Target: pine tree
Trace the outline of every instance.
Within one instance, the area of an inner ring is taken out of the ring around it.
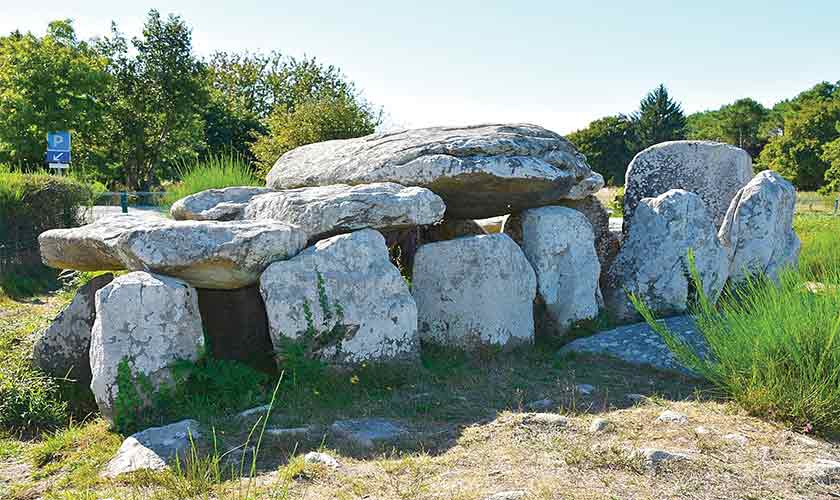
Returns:
[[[660,84],[657,88],[648,93],[646,97],[641,100],[639,110],[631,115],[638,151],[656,144],[667,141],[685,139],[686,118],[679,103],[671,99],[664,84]]]

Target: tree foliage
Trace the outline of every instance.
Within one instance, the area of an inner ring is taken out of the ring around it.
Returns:
[[[0,162],[6,162],[27,170],[33,170],[44,164],[47,132],[53,130],[71,130],[75,157],[80,162],[87,161],[101,124],[105,109],[99,98],[107,87],[106,59],[96,52],[90,44],[78,40],[70,19],[51,22],[44,37],[16,32],[0,38]]]
[[[685,135],[686,119],[680,104],[671,98],[664,84],[660,85],[651,91],[641,100],[639,109],[631,115],[636,141],[637,150],[641,150],[661,142],[684,139]]]
[[[751,98],[744,98],[723,106],[717,110],[695,113],[688,116],[686,121],[687,137],[691,139],[713,140],[735,145],[744,149],[754,157],[758,156],[767,142],[767,131],[762,131],[762,126],[771,112],[761,104]]]
[[[828,176],[834,177],[833,169],[829,172],[834,156],[834,146],[830,146],[840,135],[838,128],[840,121],[840,86],[824,82],[801,94],[791,101],[784,103],[781,110],[782,117],[779,134],[772,137],[761,153],[759,162],[762,167],[776,170],[789,179],[801,190],[814,190],[823,186]]]
[[[586,157],[589,164],[593,169],[602,174],[609,185],[622,185],[627,167],[635,152],[634,137],[632,122],[625,117],[620,115],[606,117],[593,121],[587,128],[571,133],[567,137]]]

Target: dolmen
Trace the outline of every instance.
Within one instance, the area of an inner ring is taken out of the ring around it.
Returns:
[[[563,338],[576,327],[606,313],[631,321],[634,315],[626,293],[634,293],[660,313],[678,313],[688,308],[687,253],[693,251],[709,295],[715,297],[730,278],[755,273],[775,274],[795,261],[799,243],[792,231],[792,186],[772,171],[753,176],[731,175],[731,164],[743,167],[741,154],[730,146],[669,143],[668,152],[641,152],[628,174],[628,184],[643,186],[638,200],[627,202],[635,220],[624,236],[609,231],[609,214],[594,196],[604,180],[566,138],[536,125],[502,124],[408,130],[303,146],[281,156],[268,175],[265,187],[230,187],[199,192],[173,203],[168,218],[111,216],[77,228],[46,231],[39,237],[43,262],[55,268],[116,272],[114,276],[92,282],[35,347],[39,364],[47,372],[77,373],[90,386],[104,417],[113,418],[121,373],[144,378],[154,390],[171,381],[171,364],[205,355],[238,360],[262,368],[294,351],[335,366],[417,362],[424,345],[437,344],[467,350],[526,346],[540,336]],[[710,202],[712,191],[698,188],[721,183],[712,177],[725,174],[731,187]],[[507,216],[491,235],[475,220]],[[701,170],[696,166],[705,162],[727,162]],[[58,361],[49,362],[53,344]]]

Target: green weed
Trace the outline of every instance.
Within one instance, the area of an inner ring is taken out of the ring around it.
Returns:
[[[241,156],[236,153],[230,153],[210,156],[208,159],[182,165],[179,171],[180,181],[167,188],[163,201],[164,205],[168,206],[180,199],[204,190],[238,186],[257,186],[262,183],[254,174],[248,162]]]

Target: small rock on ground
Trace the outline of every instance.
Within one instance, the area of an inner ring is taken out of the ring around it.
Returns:
[[[572,352],[608,355],[636,365],[648,365],[658,369],[681,372],[690,375],[696,375],[678,362],[660,336],[645,323],[641,322],[598,333],[588,337],[577,339],[564,346],[561,352]],[[688,315],[666,318],[660,321],[674,334],[702,352],[706,352],[707,346],[702,336],[697,330],[693,319]]]
[[[323,465],[328,467],[337,468],[340,466],[339,462],[334,458],[327,454],[313,451],[308,453],[304,456],[304,462],[308,464],[316,464]]]
[[[140,470],[161,470],[167,468],[167,463],[173,461],[177,455],[182,463],[191,447],[200,441],[199,423],[194,420],[184,420],[166,426],[150,428],[132,435],[125,439],[116,454],[106,466],[102,473],[104,477],[113,478],[123,474]]]
[[[741,433],[736,433],[725,434],[724,439],[730,441],[736,443],[741,446],[746,446],[749,442],[749,438]]]
[[[485,500],[517,500],[524,499],[527,493],[523,490],[512,490],[498,493],[491,495],[485,498]]]
[[[296,437],[305,435],[311,432],[312,428],[309,426],[305,427],[287,428],[269,428],[265,430],[265,433],[276,437]]]
[[[605,418],[595,418],[591,423],[589,429],[590,433],[599,433],[604,432],[609,429],[613,425],[610,421]]]
[[[264,405],[248,409],[245,410],[237,414],[237,417],[244,418],[259,414],[265,413],[269,410],[270,406],[269,404]]]
[[[657,417],[656,421],[661,423],[682,424],[688,423],[688,417],[681,413],[669,410],[666,410]]]
[[[576,392],[577,392],[582,395],[588,395],[592,394],[595,390],[595,386],[588,384],[577,384],[575,387]]]
[[[840,461],[837,461],[825,459],[817,459],[813,463],[806,466],[803,471],[804,475],[818,482],[826,484],[832,484],[836,483],[840,484]]]
[[[524,424],[531,424],[564,427],[568,424],[568,418],[559,414],[551,413],[529,413],[524,415],[522,422]]]
[[[393,441],[400,438],[408,432],[402,425],[390,420],[379,418],[366,418],[364,419],[355,419],[339,421],[332,424],[331,429],[333,433],[364,448],[370,448],[377,444]]]
[[[654,467],[670,463],[688,460],[690,458],[687,454],[676,452],[670,452],[665,450],[652,448],[643,448],[638,451],[638,455],[642,457],[646,467]]]

